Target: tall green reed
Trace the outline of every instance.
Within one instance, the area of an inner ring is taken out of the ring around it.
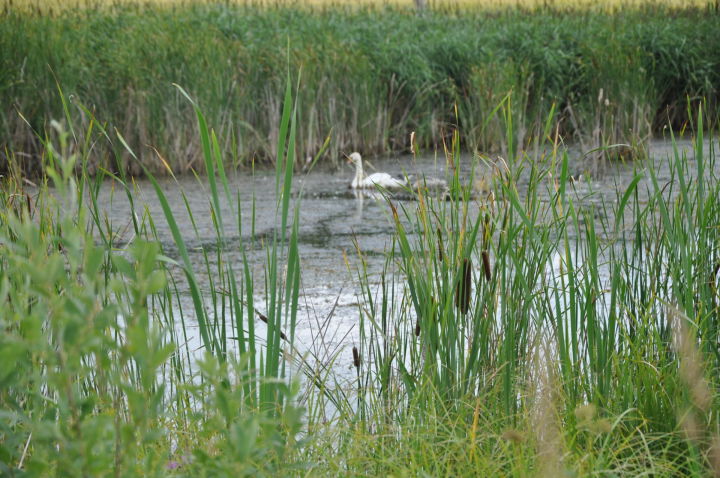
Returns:
[[[543,425],[562,429],[563,440],[571,439],[566,430],[576,430],[576,441],[605,447],[635,430],[644,435],[667,434],[663,452],[681,456],[688,450],[696,450],[695,442],[672,436],[683,426],[680,419],[689,403],[698,403],[697,392],[687,392],[688,375],[708,383],[699,414],[703,429],[713,430],[717,423],[707,411],[714,408],[717,383],[710,378],[717,367],[715,284],[718,187],[714,146],[699,132],[693,141],[691,158],[672,140],[673,151],[668,157],[637,162],[613,194],[588,191],[570,180],[570,157],[553,143],[549,127],[545,135],[548,142],[535,158],[521,151],[507,161],[497,161],[488,173],[493,194],[490,199],[466,189],[452,193],[460,178],[469,185],[480,165],[465,168],[468,173],[458,176],[460,156],[456,141],[448,152],[450,197],[434,197],[419,190],[416,203],[400,203],[388,198],[388,206],[395,220],[395,237],[376,298],[369,279],[361,274],[363,293],[361,352],[372,364],[363,365],[358,416],[381,427],[403,424],[407,433],[424,423],[423,417],[445,416],[448,410],[468,410],[467,403],[476,400],[510,427],[526,419],[529,409],[542,416],[560,414]],[[675,345],[681,326],[695,339],[700,355],[684,356]],[[695,452],[683,465],[700,473],[711,465]],[[505,133],[511,138],[513,131],[508,120]],[[548,372],[537,372],[536,361]],[[546,425],[556,419],[560,425]]]

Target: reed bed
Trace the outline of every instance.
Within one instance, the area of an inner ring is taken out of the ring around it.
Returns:
[[[718,193],[715,141],[704,145],[700,119],[692,159],[676,148],[670,157],[635,163],[635,177],[618,187],[615,199],[597,204],[582,202],[569,180],[567,153],[551,152],[532,157],[524,153],[493,165],[491,196],[468,208],[470,189],[459,187],[451,200],[419,194],[417,205],[399,207],[388,201],[396,220],[396,240],[387,255],[387,273],[376,291],[361,274],[358,423],[363,431],[380,438],[376,444],[366,443],[355,451],[351,432],[343,451],[364,453],[362,446],[371,446],[371,458],[353,457],[376,473],[398,473],[410,462],[414,470],[432,475],[469,474],[475,471],[509,476],[588,476],[598,472],[632,476],[646,472],[659,476],[702,476],[717,472],[717,229]],[[447,153],[449,163],[460,158],[457,140]],[[658,179],[660,169],[668,168],[667,179]],[[452,185],[460,185],[456,163]]]
[[[65,118],[63,101],[57,96],[60,88],[66,103],[84,104],[110,132],[116,127],[145,166],[158,175],[166,170],[154,155],[157,149],[177,173],[203,169],[202,149],[192,110],[172,83],[181,84],[198,102],[222,139],[220,147],[228,166],[275,158],[285,74],[297,71],[303,86],[297,97],[299,162],[315,155],[330,137],[323,161],[337,161],[345,151],[360,150],[366,153],[408,152],[410,133],[415,132],[421,149],[439,148],[457,128],[463,150],[509,155],[534,143],[549,122],[566,142],[580,143],[585,150],[624,142],[641,152],[643,141],[671,126],[679,135],[688,129],[700,98],[706,98],[705,126],[716,125],[720,57],[719,16],[705,8],[669,9],[655,4],[615,15],[590,11],[537,10],[531,14],[514,9],[499,12],[432,10],[420,16],[401,8],[303,10],[214,4],[162,8],[130,6],[107,11],[91,9],[64,12],[56,16],[25,14],[6,9],[0,17],[0,158],[5,166],[11,150],[14,163],[28,174],[39,172],[42,144],[37,137],[52,121]],[[113,158],[124,149],[116,143],[93,151],[89,169],[122,167],[133,175],[143,171],[128,156],[118,165]],[[495,114],[500,103],[510,105],[513,115],[513,136],[506,137],[504,119]],[[77,135],[88,130],[89,113],[70,107]]]
[[[285,83],[276,144],[276,229],[262,242],[267,256],[262,275],[255,276],[240,243],[241,264],[229,263],[227,236],[242,231],[229,231],[221,201],[239,215],[239,200],[229,188],[222,138],[185,89],[176,90],[193,113],[208,184],[208,207],[215,224],[216,243],[201,246],[204,262],[198,269],[188,258],[187,236],[174,219],[183,205],[169,204],[159,183],[151,178],[165,218],[137,209],[129,219],[136,235],[128,244],[118,243],[96,200],[100,181],[113,180],[132,202],[132,183],[119,166],[116,173],[87,170],[94,150],[120,144],[113,160],[141,162],[122,133],[108,130],[83,104],[67,104],[67,127],[56,121],[41,137],[44,176],[34,190],[17,174],[5,176],[0,193],[0,468],[8,476],[280,476],[451,475],[556,476],[560,474],[634,476],[705,476],[718,472],[718,371],[720,366],[717,291],[720,187],[715,140],[705,141],[702,110],[692,114],[693,155],[676,149],[669,157],[635,161],[634,174],[607,202],[583,202],[570,178],[570,160],[548,120],[533,154],[518,149],[504,161],[475,156],[471,165],[461,165],[461,135],[454,132],[447,144],[449,190],[442,195],[420,190],[411,202],[386,197],[387,211],[396,224],[379,287],[367,276],[361,249],[350,271],[357,276],[359,339],[347,353],[324,360],[298,353],[293,344],[303,264],[298,252],[298,213],[303,198],[291,195],[298,143],[300,101],[293,101],[294,82]],[[75,114],[87,114],[88,129],[98,129],[99,139],[89,145],[78,141],[90,134],[71,121]],[[510,145],[514,136],[512,104],[497,106]],[[171,226],[172,242],[160,244],[154,224],[163,218]],[[189,350],[186,334],[196,325],[202,340],[201,351]],[[181,283],[191,298],[192,310],[179,308]],[[348,383],[332,367],[353,367],[355,375]],[[197,275],[210,275],[210,290],[199,290]],[[267,308],[258,311],[253,301],[259,291]],[[482,174],[486,185],[481,195],[473,185]],[[253,227],[253,218],[238,218],[239,227]]]

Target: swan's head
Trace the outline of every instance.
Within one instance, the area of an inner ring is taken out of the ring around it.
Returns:
[[[348,157],[348,161],[353,164],[356,165],[361,164],[362,160],[361,155],[357,152],[352,152]]]

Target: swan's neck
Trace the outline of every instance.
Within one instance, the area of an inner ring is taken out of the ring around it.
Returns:
[[[355,177],[353,181],[353,187],[358,188],[356,187],[360,187],[364,178],[364,174],[362,165],[363,164],[359,161],[355,163],[356,168],[356,172]]]

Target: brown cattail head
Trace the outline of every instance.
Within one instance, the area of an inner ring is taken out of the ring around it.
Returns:
[[[464,258],[460,268],[460,278],[456,294],[456,305],[463,315],[467,314],[470,305],[470,301],[472,284],[472,264],[470,258]]]
[[[442,235],[440,227],[437,227],[438,245],[438,259],[441,263],[444,259],[444,250],[442,238]]]
[[[491,267],[490,263],[489,254],[487,250],[483,250],[482,253],[482,258],[484,275],[486,280],[489,281],[491,280]]]
[[[361,363],[360,355],[358,350],[356,346],[353,346],[352,352],[353,354],[353,364],[355,368],[359,368]]]
[[[415,335],[418,336],[420,335],[421,329],[420,322],[420,318],[418,318],[416,322],[415,331]]]

